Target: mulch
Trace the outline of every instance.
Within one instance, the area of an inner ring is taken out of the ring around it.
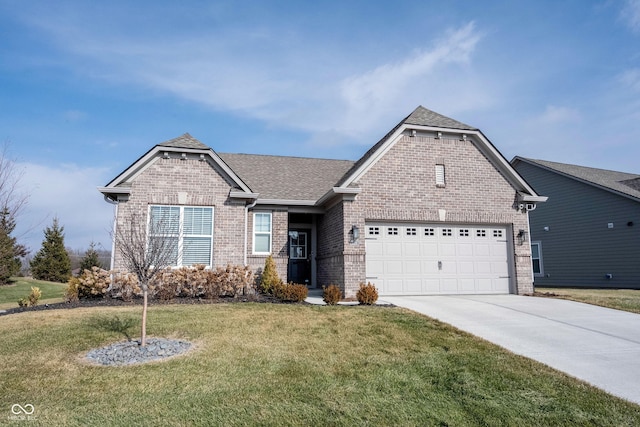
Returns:
[[[0,311],[0,316],[31,311],[36,311],[66,309],[70,309],[86,307],[125,307],[142,306],[142,298],[136,298],[131,301],[126,301],[116,298],[93,298],[91,299],[82,299],[78,301],[48,304],[44,304],[28,307],[19,307],[7,309],[4,312]],[[189,298],[181,297],[166,301],[150,298],[148,301],[149,306],[161,305],[184,304],[202,305],[213,304],[224,304],[254,302],[259,303],[286,304],[309,304],[305,302],[296,303],[284,302],[270,295],[257,294],[237,297],[222,297],[214,299],[194,298]]]

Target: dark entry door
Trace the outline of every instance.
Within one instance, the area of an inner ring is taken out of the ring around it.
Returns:
[[[310,230],[303,229],[301,230],[289,230],[289,254],[288,281],[300,284],[310,285],[311,281],[310,237]]]

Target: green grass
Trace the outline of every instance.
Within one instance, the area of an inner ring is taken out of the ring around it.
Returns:
[[[606,289],[562,288],[551,288],[535,287],[535,295],[549,296],[597,305],[614,309],[627,311],[640,314],[640,290],[628,289]]]
[[[165,361],[129,367],[100,367],[86,364],[82,358],[89,350],[123,339],[122,333],[95,326],[102,319],[118,316],[122,319],[139,316],[140,308],[89,308],[23,313],[0,317],[0,425],[9,415],[12,404],[33,404],[37,419],[28,425],[106,425],[113,426],[150,425],[274,425],[441,425],[470,426],[608,425],[623,426],[640,425],[640,406],[628,403],[531,360],[513,354],[442,323],[399,308],[371,307],[338,307],[246,303],[234,304],[151,306],[149,312],[149,335],[188,339],[197,345],[191,353]]]
[[[43,294],[38,304],[61,302],[64,300],[64,293],[66,288],[66,284],[60,283],[37,280],[31,278],[21,277],[17,277],[11,279],[11,284],[0,286],[0,309],[14,308],[19,306],[17,302],[20,298],[28,296],[31,291],[32,286],[40,288]]]

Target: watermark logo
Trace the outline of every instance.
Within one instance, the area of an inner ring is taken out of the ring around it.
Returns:
[[[13,415],[8,416],[8,419],[14,421],[29,421],[36,420],[36,416],[34,415],[35,411],[34,405],[30,404],[20,405],[22,404],[15,404],[11,406],[11,414]]]

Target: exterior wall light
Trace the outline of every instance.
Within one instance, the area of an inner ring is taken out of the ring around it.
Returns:
[[[352,225],[351,232],[350,230],[351,238],[351,243],[353,243],[357,242],[360,236],[360,234],[359,236],[360,231],[357,225]]]
[[[527,238],[527,234],[529,234],[524,229],[520,229],[517,235],[519,245],[523,245]]]

